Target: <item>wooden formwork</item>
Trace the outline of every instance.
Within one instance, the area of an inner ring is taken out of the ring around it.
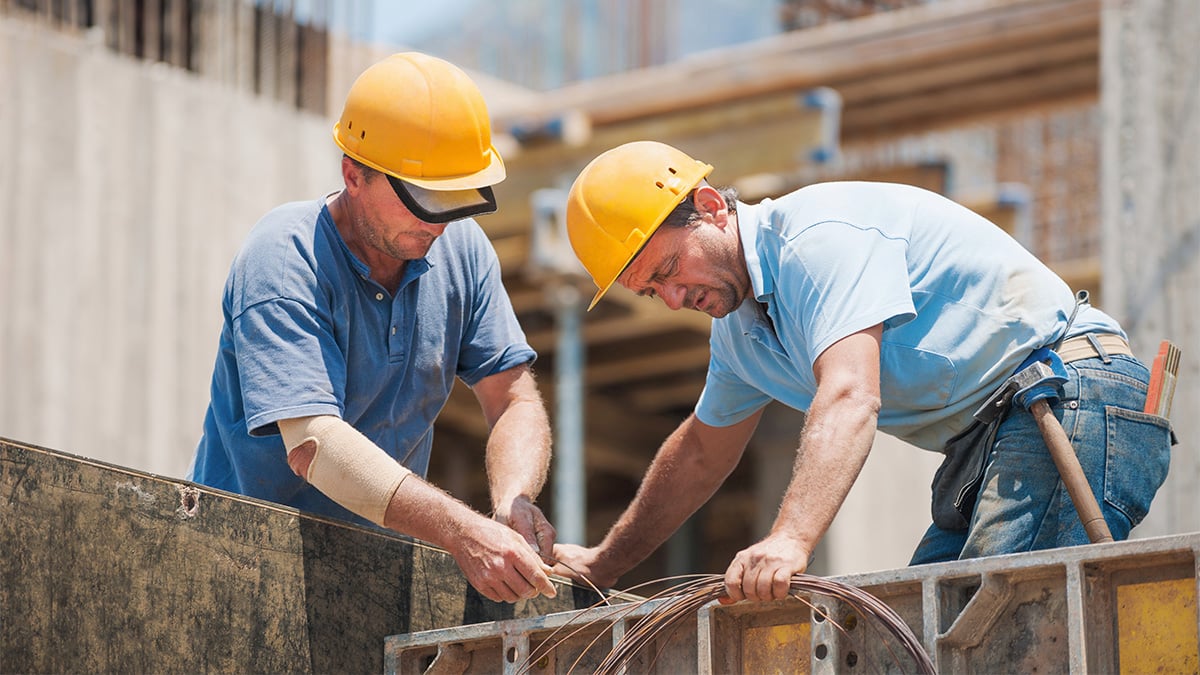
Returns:
[[[589,606],[595,595],[560,582],[558,596],[511,604],[490,602],[473,590],[446,552],[394,534],[308,515],[291,508],[0,438],[0,673],[378,672],[383,668],[381,642],[389,634],[550,613]]]
[[[865,589],[892,607],[925,646],[940,672],[1132,673],[1137,672],[1198,672],[1197,568],[1200,557],[1200,533],[1165,537],[929,565],[837,578],[844,583]],[[833,598],[819,596],[768,603],[709,604],[641,654],[627,671],[648,673],[879,672],[914,672],[915,665],[887,633]],[[612,608],[602,607],[532,618],[390,636],[384,641],[386,673],[589,673],[634,624],[662,605],[662,598]]]

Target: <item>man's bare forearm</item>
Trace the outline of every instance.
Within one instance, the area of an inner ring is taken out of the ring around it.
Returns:
[[[793,476],[783,499],[771,532],[787,532],[801,542],[810,554],[828,529],[863,467],[873,443],[876,421],[874,410],[868,401],[843,400],[826,406],[816,401],[807,419],[793,468]]]
[[[515,401],[498,419],[489,436],[486,461],[488,478],[494,507],[503,501],[510,501],[521,495],[535,501],[545,483],[551,458],[551,445],[548,418],[541,398]]]
[[[646,474],[633,501],[610,531],[598,549],[598,564],[616,578],[645,559],[664,542],[701,506],[708,500],[737,464],[761,414],[757,413],[750,418],[731,427],[717,428],[704,425],[693,416],[684,421],[662,445]]]
[[[486,456],[486,464],[493,507],[498,507],[523,495],[533,501],[539,494],[546,480],[551,454],[550,426],[545,407],[532,372],[526,364],[485,377],[473,387],[490,428]]]
[[[801,543],[810,553],[828,529],[863,467],[874,441],[880,404],[878,384],[878,341],[881,328],[876,327],[841,340],[820,357],[814,369],[818,378],[818,388],[807,416],[790,482],[771,532],[788,534]]]

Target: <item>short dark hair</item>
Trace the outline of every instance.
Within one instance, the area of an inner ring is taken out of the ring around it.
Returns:
[[[343,157],[350,160],[364,175],[364,179],[369,181],[376,175],[382,175],[382,172],[375,169],[364,164],[358,160],[343,153]]]
[[[663,221],[661,227],[686,227],[700,217],[694,202],[695,189],[686,198],[669,213]],[[736,214],[737,190],[731,186],[716,188],[726,202],[730,214]],[[696,188],[710,186],[705,180]]]

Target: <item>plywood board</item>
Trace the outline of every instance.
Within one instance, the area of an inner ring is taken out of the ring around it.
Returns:
[[[594,600],[588,592],[560,583],[558,598],[507,604],[489,602],[469,587],[451,557],[437,549],[390,534],[301,514],[297,510],[0,438],[0,672],[381,672],[384,636],[583,608]]]

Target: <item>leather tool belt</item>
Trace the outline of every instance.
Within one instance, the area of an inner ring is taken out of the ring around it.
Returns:
[[[943,451],[946,457],[933,478],[931,511],[934,522],[942,529],[953,531],[967,530],[981,484],[990,450],[994,443],[997,430],[1007,413],[1006,408],[985,422],[977,420],[966,430],[947,441]],[[1067,339],[1061,343],[1055,351],[1064,363],[1097,357],[1108,363],[1113,355],[1133,355],[1126,340],[1119,335],[1108,333],[1088,333]]]

